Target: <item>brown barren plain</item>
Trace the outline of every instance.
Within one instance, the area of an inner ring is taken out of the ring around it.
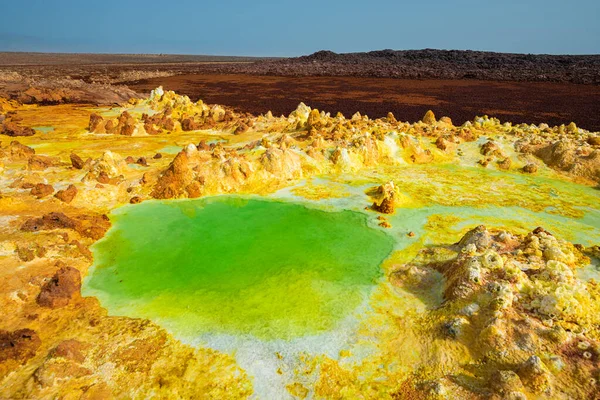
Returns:
[[[535,82],[501,82],[477,80],[458,80],[369,78],[357,77],[293,77],[228,74],[187,74],[141,80],[127,83],[130,88],[138,92],[148,93],[152,89],[161,85],[166,89],[187,95],[193,100],[201,99],[206,102],[231,106],[241,111],[260,114],[271,110],[274,115],[289,114],[301,101],[314,108],[334,113],[341,112],[348,117],[358,111],[372,118],[383,117],[391,110],[399,120],[414,122],[419,120],[428,109],[434,110],[435,115],[448,116],[457,124],[472,119],[477,115],[487,115],[515,123],[547,123],[551,125],[567,124],[572,121],[583,128],[595,131],[600,131],[600,86],[565,83]]]

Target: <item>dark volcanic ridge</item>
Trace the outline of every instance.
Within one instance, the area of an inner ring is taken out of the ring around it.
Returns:
[[[241,73],[288,76],[347,76],[412,79],[471,79],[505,81],[565,82],[583,84],[600,84],[600,55],[544,55],[501,53],[475,51],[423,49],[425,50],[383,50],[360,53],[350,53],[340,54],[329,51],[321,51],[302,57],[263,61],[245,65],[218,66],[222,72],[226,69]]]

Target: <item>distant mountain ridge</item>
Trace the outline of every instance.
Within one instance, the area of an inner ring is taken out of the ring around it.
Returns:
[[[450,61],[482,59],[505,59],[509,58],[524,61],[534,61],[540,59],[548,59],[561,60],[565,62],[584,61],[594,59],[600,63],[600,55],[557,55],[543,54],[521,53],[507,53],[486,51],[464,50],[442,50],[426,48],[418,50],[397,50],[387,49],[364,52],[336,53],[329,50],[321,50],[311,54],[302,56],[295,58],[300,60],[341,61],[360,58],[363,59],[376,59],[399,60],[409,59],[440,58]]]
[[[309,55],[278,60],[259,62],[242,68],[248,73],[302,76],[318,75],[432,79],[474,79],[493,80],[566,82],[586,84],[600,84],[600,55],[558,55],[505,53],[463,50],[438,50],[434,49],[412,50],[397,50],[386,49],[357,53],[337,53],[327,50],[321,50]]]

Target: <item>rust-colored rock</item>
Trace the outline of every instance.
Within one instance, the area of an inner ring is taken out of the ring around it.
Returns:
[[[522,169],[523,172],[532,174],[533,173],[537,172],[538,168],[536,164],[532,163],[528,163],[530,164],[526,164]]]
[[[501,155],[501,151],[499,147],[495,142],[491,141],[487,141],[487,142],[482,145],[481,144],[480,152],[481,154],[486,156]]]
[[[46,248],[43,247],[36,244],[29,243],[25,245],[21,244],[17,244],[16,252],[20,260],[25,262],[32,261],[36,257],[43,257],[46,253]]]
[[[142,198],[139,196],[135,196],[131,198],[129,202],[131,203],[129,204],[137,204],[142,202]]]
[[[119,125],[120,129],[118,133],[121,135],[130,136],[132,136],[135,130],[135,120],[126,110],[119,118]]]
[[[381,202],[380,204],[374,203],[373,204],[373,209],[379,212],[387,214],[392,214],[395,210],[393,198],[384,198]]]
[[[28,161],[28,165],[29,169],[34,170],[44,170],[55,165],[54,160],[48,156],[40,155],[32,155]]]
[[[17,141],[11,141],[9,148],[11,158],[16,159],[27,159],[35,154],[35,150],[32,148],[22,144]]]
[[[50,185],[42,183],[37,183],[39,184],[34,185],[32,189],[31,190],[31,194],[35,196],[39,199],[47,196],[53,193],[54,189],[52,185]]]
[[[53,350],[52,355],[54,357],[60,357],[81,363],[85,360],[85,350],[90,346],[86,344],[74,339],[69,339],[62,342]]]
[[[81,283],[80,271],[75,268],[66,266],[59,269],[56,273],[42,288],[40,293],[37,298],[37,303],[43,307],[58,308],[66,306],[72,298],[80,293]]]
[[[148,164],[147,161],[145,157],[139,157],[135,162],[135,164],[142,166],[146,166],[147,168]]]
[[[249,127],[245,123],[241,122],[235,130],[234,133],[235,135],[239,135],[244,133],[248,131]]]
[[[531,153],[543,160],[548,166],[565,172],[571,175],[584,177],[600,183],[600,150],[594,148],[589,154],[585,152],[580,152],[579,146],[576,141],[562,140],[557,140],[553,142],[548,142],[541,145],[536,145],[524,146],[520,149],[524,152]]]
[[[68,188],[63,190],[59,190],[55,195],[55,197],[62,201],[66,203],[71,203],[73,199],[74,199],[78,192],[77,188],[73,185],[72,184],[68,186]]]
[[[320,127],[321,123],[321,116],[318,110],[316,109],[312,109],[309,114],[306,125],[308,129],[312,128],[316,128]]]
[[[21,364],[25,363],[29,359],[34,356],[41,344],[41,340],[36,332],[30,329],[22,329],[11,332],[0,329],[0,362],[3,362],[7,360],[14,360]]]
[[[548,235],[552,236],[553,235],[542,227],[538,226],[531,232],[535,235],[537,235],[541,233],[546,233],[544,234]]]
[[[82,158],[76,154],[71,152],[70,159],[73,167],[77,169],[83,169],[83,168],[85,164]]]
[[[92,126],[92,122],[96,123],[98,121],[98,116],[94,116],[94,113],[90,118],[90,128],[95,127],[95,131],[90,129],[90,131],[98,133],[105,133],[113,134],[129,136],[133,135],[136,127],[136,119],[131,116],[126,110],[117,119],[116,123],[112,120],[107,120],[102,127],[102,122],[99,122],[97,126]]]
[[[384,185],[379,186],[375,191],[373,196],[379,199],[375,201],[372,206],[372,209],[378,212],[386,214],[393,214],[395,210],[396,192],[395,186],[393,182],[389,182]]]
[[[185,118],[181,120],[181,127],[183,131],[192,131],[200,129],[200,125],[196,123],[193,118]]]
[[[509,170],[512,164],[512,163],[511,159],[507,157],[507,158],[504,159],[498,162],[498,165],[499,169],[504,170]]]
[[[428,110],[422,119],[422,122],[429,125],[435,125],[437,121],[436,120],[435,116],[432,110]]]
[[[197,198],[201,196],[202,194],[202,186],[199,181],[195,181],[186,187],[186,192],[189,198]]]
[[[110,219],[105,215],[80,215],[73,218],[59,212],[51,212],[39,218],[32,218],[28,220],[21,226],[21,230],[31,232],[47,230],[66,229],[70,229],[75,231],[85,237],[97,240],[103,237],[106,232],[110,227]]]
[[[22,246],[18,245],[16,249],[16,252],[20,260],[26,262],[32,261],[35,257],[35,252],[31,249],[25,246]]]
[[[106,171],[101,171],[96,178],[99,183],[104,184],[116,185],[119,184],[120,178],[118,177],[111,178]]]
[[[0,125],[0,134],[2,134],[13,137],[26,136],[32,136],[36,133],[32,128],[28,127],[23,127],[12,121],[5,121],[1,127]]]
[[[97,133],[104,133],[105,131],[105,125],[103,117],[93,112],[90,116],[88,127],[88,131],[90,132]]]
[[[204,140],[201,140],[197,146],[197,149],[200,151],[207,151],[211,150],[211,146],[207,144],[208,143]]]
[[[436,140],[435,144],[437,148],[443,151],[449,151],[455,148],[457,146],[451,141],[450,141],[448,137],[441,136]]]
[[[105,124],[105,129],[107,133],[112,133],[116,126],[116,123],[112,120],[107,120]]]
[[[162,173],[158,180],[156,185],[153,190],[152,195],[154,198],[161,199],[168,199],[177,197],[184,193],[186,187],[191,183],[193,176],[189,163],[189,159],[185,151],[179,152],[167,169]]]
[[[147,134],[152,135],[157,135],[161,133],[161,130],[156,128],[154,125],[154,124],[148,122],[144,124],[144,129]]]

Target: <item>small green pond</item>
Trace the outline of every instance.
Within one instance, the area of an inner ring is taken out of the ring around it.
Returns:
[[[218,196],[205,199],[167,202],[149,201],[139,205],[123,207],[112,213],[113,227],[105,238],[94,246],[95,266],[86,279],[83,294],[98,297],[111,314],[144,317],[163,324],[179,334],[190,336],[214,333],[251,335],[261,339],[287,339],[329,331],[366,300],[381,276],[380,264],[392,250],[394,243],[392,238],[382,231],[368,227],[365,215],[351,211],[327,212],[292,203],[227,196]]]

